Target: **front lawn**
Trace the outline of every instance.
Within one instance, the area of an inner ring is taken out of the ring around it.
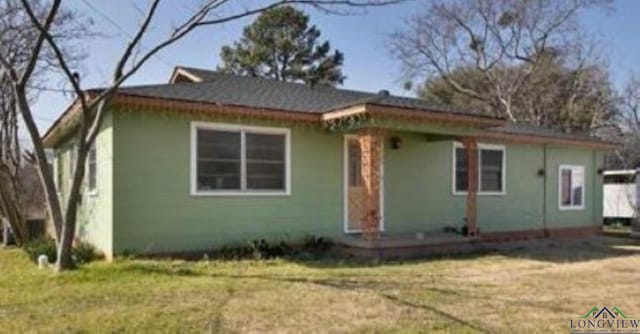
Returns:
[[[114,263],[93,263],[76,271],[59,275],[35,267],[19,249],[0,249],[0,332],[14,333],[29,332],[181,332],[282,332],[297,333],[320,332],[534,332],[568,332],[569,320],[584,314],[594,306],[617,306],[628,315],[640,318],[640,243],[628,239],[599,237],[585,241],[560,242],[538,241],[517,248],[478,255],[417,261],[376,263],[350,260],[296,261],[246,261],[196,262],[145,260],[119,260]]]

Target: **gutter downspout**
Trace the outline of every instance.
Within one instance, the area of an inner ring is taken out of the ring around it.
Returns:
[[[635,180],[636,194],[635,203],[634,201],[635,216],[632,222],[632,230],[631,237],[633,238],[640,239],[640,217],[638,217],[640,210],[640,167],[636,169]]]
[[[542,205],[543,217],[542,221],[543,223],[543,234],[545,238],[549,238],[549,232],[547,226],[547,202],[546,204],[547,198],[547,181],[549,170],[548,172],[547,151],[547,144],[543,144],[543,171],[544,169],[543,178],[543,207]]]
[[[597,202],[599,198],[601,203],[603,202],[603,185],[598,186],[599,183],[598,180],[600,176],[599,173],[600,167],[598,166],[597,151],[592,149],[592,160],[593,168],[592,175],[593,179],[592,180],[593,184],[592,187],[592,217],[593,225],[602,227],[603,222],[597,222],[598,213],[597,215],[597,208],[601,206]],[[601,196],[596,196],[597,192],[601,192]]]

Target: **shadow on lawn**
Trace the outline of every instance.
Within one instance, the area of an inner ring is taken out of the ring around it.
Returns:
[[[471,282],[463,287],[458,286],[460,277],[433,272],[407,272],[401,273],[404,277],[397,278],[392,267],[390,272],[365,270],[349,270],[336,274],[331,271],[306,271],[290,273],[271,270],[264,271],[256,270],[250,261],[235,268],[231,267],[201,266],[192,262],[155,262],[133,261],[121,269],[134,273],[189,278],[206,278],[226,280],[233,283],[243,281],[263,281],[290,284],[307,284],[349,292],[357,291],[373,294],[395,305],[431,313],[446,320],[474,331],[488,333],[493,331],[477,320],[464,318],[439,306],[448,300],[467,301],[476,300],[479,304],[489,300],[513,306],[520,306],[536,310],[570,312],[561,305],[551,305],[522,298],[511,298],[494,294],[496,289],[483,290],[481,282]],[[502,256],[510,258],[521,258],[556,263],[566,263],[595,260],[636,255],[640,255],[640,241],[631,239],[609,238],[600,236],[586,239],[560,240],[548,239],[514,243],[510,245],[499,244],[494,248],[486,248],[481,252],[449,256],[432,256],[427,258],[407,260],[390,260],[376,261],[336,256],[328,256],[317,258],[292,258],[287,260],[307,267],[332,269],[336,268],[355,269],[375,268],[381,265],[388,267],[444,260],[471,260],[489,256]],[[212,314],[212,319],[208,326],[219,329],[223,327],[222,319],[219,314]]]
[[[428,261],[457,260],[472,260],[490,256],[502,256],[512,258],[528,259],[545,262],[564,263],[588,261],[618,257],[640,255],[640,240],[625,238],[601,236],[573,239],[537,239],[533,240],[499,243],[490,243],[479,245],[470,251],[462,248],[459,252],[454,251],[447,253],[436,253],[429,251],[409,257],[395,257],[380,255],[369,259],[339,256],[328,257],[310,261],[305,260],[299,261],[294,258],[293,261],[310,267],[324,268],[339,267],[356,267],[413,263]]]
[[[637,255],[640,255],[640,240],[618,238],[614,238],[603,236],[596,236],[594,237],[575,239],[541,239],[520,243],[513,247],[499,245],[490,249],[489,252],[508,257],[532,259],[533,260],[558,263],[579,262]]]
[[[490,256],[501,256],[510,258],[529,259],[539,261],[557,263],[566,263],[588,261],[636,255],[640,255],[640,240],[625,238],[600,236],[577,239],[538,239],[523,241],[484,244],[470,251],[466,249],[460,252],[438,253],[428,252],[407,257],[395,257],[378,254],[380,256],[358,257],[345,254],[339,251],[332,251],[328,253],[312,255],[308,254],[286,257],[284,260],[312,268],[362,268],[383,266],[397,266],[428,261],[458,260],[462,261],[479,259]],[[195,275],[189,265],[173,267],[171,274],[183,276]],[[156,273],[166,271],[165,267],[150,264],[139,267],[139,271],[149,273]],[[244,260],[226,260],[239,262]]]
[[[335,278],[317,278],[301,276],[289,276],[285,274],[239,274],[219,272],[212,272],[205,270],[193,270],[182,267],[174,267],[158,266],[141,263],[127,265],[127,270],[137,273],[159,275],[164,275],[172,277],[205,277],[215,279],[223,279],[238,282],[242,280],[254,280],[290,284],[306,284],[329,288],[342,290],[346,292],[360,291],[374,294],[396,305],[413,309],[419,309],[433,313],[449,321],[482,333],[491,333],[491,331],[478,324],[464,319],[431,305],[405,299],[400,296],[387,293],[389,291],[400,289],[406,291],[415,289],[414,282],[403,283],[396,281],[385,281],[386,276],[380,276],[381,280],[371,279],[366,279],[367,275],[360,275],[354,274],[347,277]],[[473,295],[454,290],[434,288],[421,286],[420,289],[444,295],[454,296],[460,298],[472,298],[486,300],[487,296]],[[207,326],[219,329],[223,327],[221,316],[217,314]],[[233,296],[233,291],[222,304],[223,307]],[[189,266],[187,262],[182,266]],[[541,305],[538,307],[547,307]]]

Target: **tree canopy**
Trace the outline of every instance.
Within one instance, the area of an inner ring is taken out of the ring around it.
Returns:
[[[251,24],[244,29],[242,38],[231,46],[223,46],[220,55],[224,64],[219,69],[225,72],[236,74],[265,77],[282,81],[297,82],[303,82],[311,85],[320,84],[326,84],[333,85],[342,84],[345,78],[341,70],[344,58],[343,54],[337,50],[331,51],[330,42],[319,40],[321,34],[317,26],[309,26],[309,16],[303,12],[291,6],[281,6],[264,12]]]
[[[588,132],[595,133],[606,129],[616,117],[616,95],[611,85],[606,67],[600,64],[584,64],[574,67],[557,58],[547,60],[524,84],[519,93],[512,97],[513,116],[517,121],[556,129],[566,132]],[[418,89],[418,96],[435,103],[459,106],[485,115],[501,116],[500,107],[495,100],[478,100],[456,90],[439,75],[428,79]],[[450,77],[480,94],[491,95],[491,87],[487,85],[482,72],[470,66],[453,70]],[[505,76],[518,76],[524,70],[521,66],[501,67],[499,74]]]
[[[587,36],[581,24],[580,15],[590,8],[597,7],[609,8],[610,0],[523,1],[499,0],[453,1],[433,0],[421,11],[409,18],[402,29],[391,35],[390,50],[403,66],[408,76],[426,83],[422,96],[436,98],[445,103],[462,105],[484,112],[504,117],[514,122],[525,122],[540,125],[550,125],[567,131],[580,130],[597,131],[610,116],[613,100],[606,67],[594,56],[596,43],[591,36]]]

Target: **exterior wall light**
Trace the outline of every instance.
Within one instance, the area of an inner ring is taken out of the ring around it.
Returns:
[[[402,138],[401,138],[398,136],[394,136],[390,138],[391,148],[395,150],[400,148],[402,144]]]

